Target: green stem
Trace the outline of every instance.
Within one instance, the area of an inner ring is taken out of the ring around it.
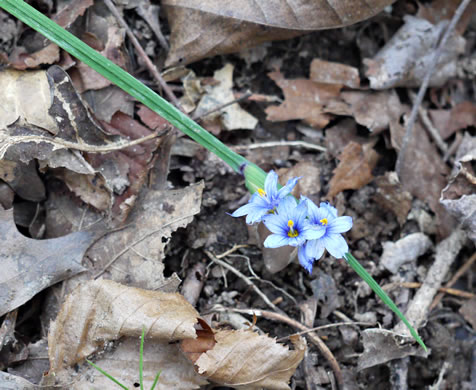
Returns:
[[[79,39],[23,1],[19,0],[0,0],[0,7],[16,17],[89,66],[116,85],[134,97],[197,142],[219,157],[237,172],[241,172],[244,166],[251,164],[247,159],[233,151],[191,119],[173,106],[156,93],[118,66],[91,48]]]
[[[416,331],[408,321],[392,300],[379,285],[373,278],[365,269],[355,258],[352,254],[348,253],[344,255],[346,260],[353,269],[369,286],[390,309],[398,316],[407,327],[414,338],[422,347],[427,352],[427,348],[426,346]]]

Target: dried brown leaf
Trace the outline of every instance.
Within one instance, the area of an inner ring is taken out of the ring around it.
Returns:
[[[51,323],[48,337],[50,368],[50,375],[76,363],[102,348],[109,340],[116,340],[123,336],[140,336],[144,326],[146,330],[146,337],[167,342],[196,337],[194,325],[197,321],[198,314],[195,310],[180,294],[166,293],[124,286],[115,282],[106,280],[97,280],[83,283],[67,297],[55,321]]]
[[[3,269],[0,279],[0,316],[20,306],[44,289],[58,282],[85,270],[81,263],[84,253],[93,240],[93,234],[85,232],[77,232],[58,238],[46,240],[36,240],[28,238],[18,232],[13,219],[13,209],[8,210],[0,210],[0,233],[2,244],[0,251],[0,259]]]
[[[198,373],[212,381],[227,386],[231,386],[235,388],[258,389],[262,388],[273,389],[289,389],[288,383],[290,378],[303,358],[306,348],[304,339],[297,337],[291,338],[295,349],[291,350],[268,336],[261,336],[251,330],[219,330],[214,333],[216,343],[213,348],[203,353],[195,363]]]
[[[287,80],[281,72],[277,71],[269,74],[269,75],[283,91],[286,100],[279,106],[271,106],[266,109],[267,119],[273,121],[283,121],[301,119],[313,126],[322,128],[327,125],[332,117],[330,114],[325,113],[325,105],[338,97],[342,86],[341,84],[330,84],[314,82],[308,79],[301,79]]]
[[[441,37],[442,31],[446,28],[447,22],[443,21],[435,25],[423,19],[408,15],[404,17],[405,23],[400,29],[377,54],[374,58],[363,60],[367,67],[366,75],[369,79],[371,88],[376,89],[387,89],[398,86],[417,87],[421,84],[434,57],[434,48]],[[430,86],[441,86],[451,77],[456,74],[456,60],[459,55],[464,53],[465,39],[455,33],[449,40],[441,55],[430,80]]]
[[[458,130],[472,126],[476,126],[476,104],[469,101],[465,101],[458,104],[449,110],[442,109],[428,110],[434,126],[438,129],[440,134],[443,139],[447,139]]]
[[[376,192],[373,198],[379,205],[393,213],[397,218],[400,225],[403,225],[411,208],[412,202],[411,194],[403,189],[401,184],[398,179],[398,177],[395,172],[386,172],[384,176],[380,176],[375,179],[375,182],[377,186]]]
[[[358,189],[371,182],[373,178],[372,171],[376,164],[379,158],[378,154],[373,148],[374,142],[369,143],[362,145],[352,141],[345,148],[339,157],[340,162],[333,172],[333,176],[329,184],[329,190],[326,198],[331,199],[340,192],[347,189]]]
[[[143,359],[143,384],[145,389],[151,389],[156,373],[161,372],[159,379],[155,389],[160,390],[185,390],[198,389],[207,384],[207,380],[196,373],[192,365],[183,355],[176,344],[160,343],[150,339],[146,339],[144,344]],[[94,360],[94,363],[124,384],[130,389],[134,389],[139,380],[139,338],[124,337],[118,342],[113,350],[107,351]],[[57,379],[62,383],[71,383],[71,378],[75,378],[71,390],[102,390],[111,388],[111,381],[90,365],[83,363],[78,372],[73,367],[57,375]]]
[[[340,0],[336,1],[322,0],[270,0],[258,3],[252,0],[245,0],[238,2],[230,0],[223,1],[205,0],[198,2],[191,0],[165,0],[164,3],[171,28],[171,49],[166,62],[167,66],[190,63],[209,56],[234,52],[272,40],[287,39],[311,31],[348,25],[373,16],[395,0]]]
[[[356,89],[360,87],[360,83],[359,72],[357,68],[350,66],[338,63],[321,60],[316,58],[311,62],[310,69],[310,80],[321,83],[337,84],[341,84],[347,87]]]

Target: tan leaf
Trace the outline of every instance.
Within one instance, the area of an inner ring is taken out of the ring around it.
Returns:
[[[150,389],[158,371],[160,371],[160,377],[155,389],[160,390],[184,390],[199,389],[201,385],[205,385],[209,382],[194,371],[193,365],[182,354],[177,344],[160,343],[150,339],[145,339],[143,355],[143,384],[145,389]],[[135,389],[135,383],[139,383],[139,337],[125,337],[120,340],[112,350],[108,350],[93,360],[95,364],[123,383],[129,389]],[[77,369],[71,368],[56,375],[56,379],[62,383],[70,383],[73,377],[75,382],[70,388],[74,390],[96,390],[115,389],[108,378],[85,362]]]
[[[194,325],[197,321],[198,314],[195,310],[180,294],[172,293],[166,293],[124,286],[115,282],[106,280],[97,280],[83,283],[71,293],[65,300],[55,321],[51,323],[48,337],[50,368],[50,376],[64,367],[73,365],[103,347],[107,341],[116,340],[123,336],[140,336],[144,326],[146,330],[146,336],[155,340],[172,341],[196,337]]]
[[[333,172],[333,176],[330,182],[327,197],[329,200],[342,191],[348,189],[359,189],[370,182],[373,178],[372,171],[380,157],[373,148],[374,142],[362,145],[352,141],[345,148],[339,157],[340,162]]]
[[[3,268],[0,278],[0,317],[25,303],[42,290],[56,283],[85,270],[81,263],[84,253],[93,240],[93,234],[86,232],[78,232],[69,234],[59,238],[44,240],[36,240],[25,237],[17,230],[13,217],[13,209],[0,211],[0,235],[2,242],[0,250],[0,262]]]
[[[250,330],[220,330],[215,332],[216,343],[214,347],[201,355],[195,363],[198,373],[219,384],[236,388],[258,389],[262,388],[273,389],[289,389],[288,383],[290,378],[303,358],[306,348],[305,340],[297,336],[292,340],[295,349],[291,350],[268,336],[262,336]]]
[[[287,80],[281,72],[277,71],[269,74],[269,75],[283,91],[286,100],[279,106],[271,106],[266,109],[267,119],[273,121],[283,121],[301,119],[313,126],[322,128],[327,125],[332,117],[330,114],[325,113],[325,105],[330,101],[338,97],[343,84],[332,84],[320,83],[307,79],[301,79]]]
[[[199,2],[192,0],[166,0],[161,4],[165,5],[171,29],[171,49],[166,62],[167,66],[190,63],[209,56],[233,52],[257,45],[266,41],[291,38],[310,31],[337,27],[352,24],[375,15],[395,0],[270,0],[263,2],[248,0],[237,1],[229,0],[224,1],[204,0]]]
[[[311,62],[310,69],[310,79],[316,82],[334,84],[341,84],[347,87],[356,89],[360,87],[360,81],[358,69],[351,66],[333,62],[325,61],[316,58]]]

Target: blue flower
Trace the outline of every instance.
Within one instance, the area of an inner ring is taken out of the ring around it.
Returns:
[[[340,233],[346,232],[352,228],[352,218],[348,216],[344,216],[338,217],[336,208],[325,202],[321,202],[318,208],[310,199],[304,198],[307,202],[309,223],[316,228],[324,229],[324,233],[320,238],[307,241],[303,247],[303,258],[305,265],[301,263],[306,269],[312,271],[312,262],[321,258],[326,249],[333,257],[342,258],[349,250],[347,243]]]
[[[280,202],[284,198],[291,192],[299,179],[300,178],[293,178],[289,180],[285,186],[278,190],[278,176],[274,171],[270,171],[265,178],[264,189],[259,188],[257,192],[253,194],[249,202],[236,210],[232,215],[234,217],[240,217],[246,215],[246,223],[251,224],[262,221],[265,216],[271,213],[274,213]]]
[[[296,247],[303,245],[308,240],[316,239],[322,236],[325,232],[325,228],[321,227],[312,227],[307,219],[308,210],[306,201],[302,201],[297,205],[295,198],[288,196],[281,200],[275,212],[265,217],[263,221],[267,228],[273,233],[264,241],[264,246],[268,248],[275,248],[288,245]]]

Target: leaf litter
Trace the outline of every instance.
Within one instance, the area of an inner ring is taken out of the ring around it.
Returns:
[[[153,29],[163,28],[167,16],[171,31],[171,51],[167,53],[148,38],[154,35],[140,19],[147,2],[122,3],[124,17],[158,64],[195,63],[188,77],[169,81],[191,114],[198,116],[251,90],[254,95],[239,104],[254,117],[253,132],[223,132],[226,107],[207,126],[267,170],[279,168],[282,183],[290,176],[304,176],[296,197],[303,193],[318,201],[332,196],[340,214],[353,215],[355,226],[348,236],[352,251],[380,283],[419,283],[416,293],[406,287],[392,290],[393,298],[405,309],[431,349],[430,360],[422,359],[421,350],[407,343],[404,330],[343,263],[323,258],[311,278],[302,274],[291,251],[268,252],[257,246],[238,249],[224,258],[251,280],[283,311],[294,314],[296,304],[313,295],[317,308],[306,315],[306,326],[331,326],[317,331],[336,358],[344,376],[332,373],[347,386],[369,386],[377,380],[390,386],[390,373],[407,366],[400,378],[409,386],[418,389],[441,379],[462,389],[470,383],[470,332],[474,332],[473,302],[462,295],[446,296],[434,306],[438,286],[465,263],[472,250],[464,235],[474,239],[474,97],[468,83],[472,68],[467,66],[472,47],[471,6],[467,9],[433,77],[433,85],[424,103],[400,178],[394,171],[412,98],[408,86],[419,86],[436,43],[459,1],[431,1],[415,7],[407,1],[397,2],[364,24],[259,46],[262,54],[245,66],[237,56],[209,57],[327,27],[347,24],[376,13],[391,2],[373,2],[363,12],[360,3],[353,4],[346,15],[335,21],[326,13],[331,2],[303,2],[312,8],[298,8],[299,24],[291,18],[289,8],[266,5],[266,15],[244,5],[168,0],[158,10],[160,21]],[[61,288],[47,289],[45,294],[58,307],[40,319],[45,330],[52,319],[57,328],[75,329],[79,315],[63,318],[68,302],[80,302],[99,286],[109,286],[88,306],[92,327],[115,318],[109,313],[120,313],[132,334],[121,336],[116,322],[102,339],[89,338],[77,367],[61,369],[56,379],[80,388],[107,388],[111,383],[81,361],[93,349],[95,362],[133,386],[137,380],[139,319],[129,311],[148,314],[148,306],[120,304],[123,299],[156,293],[174,296],[181,278],[205,258],[203,250],[226,253],[234,244],[258,243],[239,221],[224,221],[225,215],[247,200],[238,178],[203,151],[180,137],[173,147],[165,190],[156,191],[150,173],[157,164],[168,165],[168,156],[158,154],[161,138],[123,149],[123,143],[166,129],[164,122],[68,56],[43,41],[31,46],[7,30],[13,19],[1,15],[0,57],[16,69],[47,68],[45,64],[61,64],[63,71],[55,69],[19,72],[13,78],[27,83],[12,93],[12,70],[0,71],[0,121],[6,147],[0,165],[3,181],[2,204],[15,206],[15,221],[21,231],[31,235],[25,246],[37,247],[43,237],[55,240],[83,233],[97,240],[76,253],[82,272],[73,277],[58,268],[58,280],[67,279]],[[197,319],[218,303],[240,308],[263,308],[263,302],[234,274],[216,268],[201,281],[196,311],[181,300],[176,313],[189,307],[194,319],[202,324],[186,342],[200,340],[194,358],[188,361],[176,345],[147,340],[145,355],[146,387],[157,370],[162,370],[160,387],[205,388],[208,381],[237,388],[287,388],[290,376],[295,389],[317,386],[330,388],[329,365],[310,342],[306,348],[299,338],[291,348],[273,341],[275,336],[286,337],[293,331],[282,323],[260,320],[258,326],[270,335],[260,335],[257,328],[230,330],[212,314],[206,314],[212,328]],[[58,19],[115,62],[143,77],[140,59],[124,49],[124,33],[102,5],[85,0],[65,7],[57,1]],[[0,384],[35,388],[43,373],[25,377],[29,357],[19,358],[35,344],[28,336],[21,352],[0,351],[3,359],[23,359],[12,372],[33,382],[2,372]],[[73,141],[96,147],[95,151],[64,143],[64,127],[81,129]],[[474,291],[468,267],[451,295]],[[15,134],[36,136],[38,149],[27,143],[9,144],[7,138]],[[277,375],[256,362],[282,356],[272,367],[286,366]],[[357,325],[362,319],[378,320],[389,332]],[[447,153],[440,152],[429,130],[436,130],[447,145]],[[76,350],[50,334],[52,350]],[[246,118],[238,115],[229,128],[246,129]],[[102,155],[93,152],[115,143],[118,149]],[[197,110],[200,99],[212,99],[214,104]],[[440,372],[443,361],[450,361],[454,370]],[[47,286],[36,284],[27,301]],[[73,115],[59,115],[61,105],[71,108]],[[226,72],[226,77],[218,84],[214,72]],[[418,34],[404,34],[410,25],[418,27]],[[13,228],[11,213],[2,232]],[[306,353],[304,371],[295,369]],[[273,80],[282,90],[285,100],[276,107],[281,98]],[[178,190],[186,183],[199,183],[202,178],[206,182]],[[124,291],[115,300],[106,293]],[[23,322],[12,326],[24,333]],[[71,81],[59,85],[67,73]],[[31,268],[36,277],[45,271]],[[250,365],[240,356],[252,356]],[[401,61],[393,61],[398,49]],[[258,341],[264,347],[255,354]],[[370,31],[383,31],[378,38]],[[461,222],[465,233],[455,228]]]

